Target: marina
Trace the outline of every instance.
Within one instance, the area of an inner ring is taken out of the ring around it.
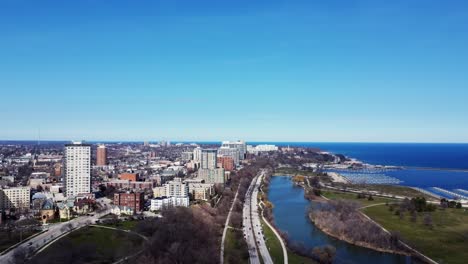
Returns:
[[[456,189],[453,191],[466,195],[468,195],[468,191],[463,189]]]
[[[453,199],[454,198],[459,199],[468,200],[468,196],[459,194],[442,188],[437,187],[433,187],[431,188],[437,191],[445,194]]]

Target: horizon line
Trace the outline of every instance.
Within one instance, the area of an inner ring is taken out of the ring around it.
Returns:
[[[316,143],[357,144],[468,144],[468,142],[450,142],[446,141],[434,142],[425,142],[403,141],[281,141],[247,140],[243,140],[244,142],[249,143],[292,143],[296,144],[301,143]],[[119,143],[134,143],[141,142],[158,143],[162,141],[168,141],[172,143],[210,143],[221,142],[225,140],[170,140],[166,139],[154,140],[94,140],[96,139],[89,140],[81,139],[81,141],[96,143],[102,142]],[[74,140],[62,139],[39,139],[41,140],[33,139],[0,139],[0,142],[22,141],[27,142],[70,142]]]

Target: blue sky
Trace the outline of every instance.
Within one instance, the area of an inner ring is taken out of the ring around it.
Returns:
[[[36,139],[40,128],[42,139],[131,140],[206,140],[239,139],[269,141],[447,142],[468,142],[468,5],[462,1],[351,1],[245,1],[176,1],[105,1],[101,0],[67,1],[1,0],[0,5],[0,77],[1,119],[0,139]]]

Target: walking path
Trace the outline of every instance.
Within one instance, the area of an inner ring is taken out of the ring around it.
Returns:
[[[227,232],[227,230],[229,227],[229,223],[232,211],[239,192],[239,188],[237,188],[237,191],[234,198],[226,220],[225,225],[223,232],[221,244],[220,253],[220,263],[223,264],[224,262],[224,245]]]
[[[44,249],[50,244],[56,241],[58,238],[63,236],[73,230],[89,225],[93,223],[101,217],[105,215],[110,213],[110,210],[106,204],[106,209],[101,212],[91,216],[78,217],[67,222],[57,223],[49,226],[49,228],[44,232],[20,244],[14,249],[11,250],[0,256],[0,263],[11,263],[16,250],[24,250],[29,253],[28,255],[32,256],[37,252]],[[99,200],[104,204],[110,201],[104,200]],[[66,228],[69,224],[72,228]]]
[[[149,239],[145,236],[136,232],[130,230],[126,230],[117,228],[99,225],[90,225],[90,226],[98,228],[102,228],[107,229],[120,231],[136,235],[142,238],[143,240],[148,241]],[[113,263],[116,264],[122,263],[139,255],[144,252],[145,248],[143,247],[140,251],[136,252],[136,253],[129,256],[124,257],[119,260],[117,260],[117,261]]]
[[[387,203],[376,203],[378,204],[374,204],[361,207],[358,209],[363,209],[367,208],[381,205],[385,205]]]
[[[288,255],[287,248],[281,236],[277,231],[276,228],[271,225],[268,220],[264,217],[263,210],[263,201],[259,203],[262,208],[262,213],[261,215],[263,220],[266,224],[273,232],[277,238],[280,242],[282,248],[283,254],[284,264],[288,264]],[[262,189],[260,187],[261,192],[264,193]]]

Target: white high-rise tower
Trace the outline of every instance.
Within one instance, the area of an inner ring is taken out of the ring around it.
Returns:
[[[78,194],[89,193],[91,192],[91,145],[80,142],[72,142],[74,143],[65,145],[65,193],[67,197],[74,196]]]

